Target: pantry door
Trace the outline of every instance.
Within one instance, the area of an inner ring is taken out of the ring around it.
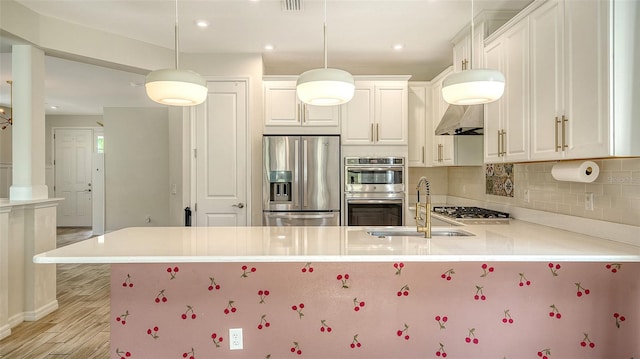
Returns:
[[[249,167],[248,140],[247,81],[208,81],[207,86],[209,91],[206,101],[195,109],[195,130],[196,146],[194,155],[196,166],[196,201],[195,212],[196,226],[247,226],[250,209],[247,201],[249,197],[248,182]]]
[[[93,131],[89,129],[54,129],[54,152],[55,182],[54,189],[55,197],[65,199],[58,204],[57,219],[57,225],[63,227],[92,227],[92,173],[91,169],[93,148]]]

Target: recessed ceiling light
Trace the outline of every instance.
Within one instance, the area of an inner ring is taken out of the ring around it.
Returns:
[[[51,104],[50,109],[55,110],[59,109],[59,106],[53,105],[52,106]]]
[[[196,23],[197,26],[201,28],[205,28],[209,26],[209,22],[205,20],[197,20]]]
[[[264,46],[264,50],[269,51],[271,51],[275,49],[274,45],[268,44]]]
[[[403,49],[404,47],[404,45],[402,44],[396,44],[392,46],[395,51],[399,51]]]

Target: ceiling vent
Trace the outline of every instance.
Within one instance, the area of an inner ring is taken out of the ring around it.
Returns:
[[[303,11],[303,0],[282,0],[282,11],[291,12]]]

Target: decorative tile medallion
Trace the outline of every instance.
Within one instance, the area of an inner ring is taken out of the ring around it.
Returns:
[[[510,197],[514,197],[514,179],[513,172],[514,164],[487,164],[485,168],[486,188],[486,194]]]

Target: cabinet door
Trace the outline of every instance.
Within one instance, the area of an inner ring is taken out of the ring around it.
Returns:
[[[489,163],[502,162],[503,158],[501,152],[501,137],[503,112],[505,97],[485,105],[484,132],[484,162]],[[485,61],[487,68],[495,69],[504,72],[504,61],[503,51],[504,53],[503,39],[500,38],[485,46]]]
[[[609,9],[610,3],[606,1],[565,1],[565,113],[568,120],[565,125],[566,158],[582,158],[601,157],[609,155],[609,73],[609,39],[608,35],[609,21]]]
[[[528,19],[525,19],[508,31],[504,35],[505,57],[505,83],[503,129],[505,131],[503,137],[503,147],[505,152],[506,160],[512,161],[529,160],[529,118],[530,114],[529,99],[529,34]]]
[[[265,125],[270,126],[300,126],[300,120],[299,115],[301,106],[298,101],[295,88],[295,84],[281,83],[269,83],[265,82],[264,102],[265,118]]]
[[[407,82],[402,83],[378,83],[375,87],[375,110],[374,114],[375,130],[375,142],[378,144],[391,145],[406,145],[408,128],[407,117]]]
[[[428,136],[427,129],[431,129],[432,125],[427,126],[428,121],[432,120],[429,114],[431,110],[430,103],[430,93],[428,85],[412,85],[410,84],[408,88],[408,141],[409,145],[408,152],[408,165],[411,167],[423,167],[427,165],[427,140]],[[429,140],[429,146],[431,145]]]
[[[306,126],[329,126],[336,127],[340,125],[340,106],[317,106],[302,104],[303,115],[302,124]]]
[[[555,147],[559,144],[560,128],[556,121],[562,117],[563,85],[564,81],[562,57],[563,47],[563,5],[557,0],[548,2],[533,12],[530,16],[531,46],[531,132],[530,136],[531,146],[531,159],[536,160],[558,159],[563,157],[562,151]]]
[[[373,124],[374,116],[374,89],[373,84],[359,84],[357,82],[353,99],[346,104],[342,105],[342,129],[341,131],[343,144],[358,144],[369,145],[374,143],[374,128]]]
[[[464,38],[455,44],[453,48],[453,71],[458,72],[470,68],[469,56],[470,52],[470,36],[465,36]]]

